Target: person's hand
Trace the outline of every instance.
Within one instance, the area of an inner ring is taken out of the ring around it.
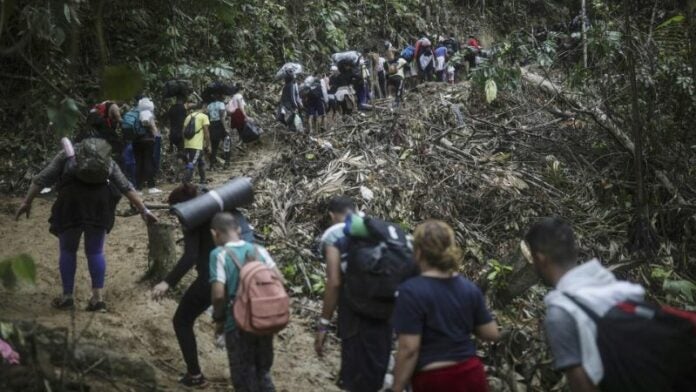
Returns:
[[[155,301],[159,301],[169,289],[169,285],[166,281],[162,281],[155,286],[152,291],[152,297]]]
[[[224,334],[224,328],[225,324],[224,321],[218,321],[220,322],[215,322],[215,335],[216,337]]]
[[[206,146],[205,149],[205,153],[207,154],[211,154],[211,148],[210,146]]]
[[[324,346],[326,339],[327,335],[327,331],[325,330],[318,330],[315,337],[314,348],[316,353],[320,358],[323,357],[324,351]]]
[[[144,222],[148,224],[153,224],[158,222],[159,221],[157,217],[148,209],[146,208],[141,212],[141,216]]]
[[[25,214],[28,219],[30,216],[31,206],[32,208],[31,203],[24,201],[17,210],[15,214],[15,220],[18,221],[21,215]]]

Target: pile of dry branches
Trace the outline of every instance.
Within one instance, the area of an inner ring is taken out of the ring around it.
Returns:
[[[324,271],[316,251],[317,238],[328,225],[326,203],[331,196],[345,194],[353,197],[365,213],[390,220],[412,230],[417,223],[429,218],[442,219],[454,227],[466,257],[460,269],[486,289],[501,322],[509,331],[504,342],[489,351],[492,374],[501,379],[501,389],[522,390],[524,385],[532,390],[548,390],[560,380],[549,368],[548,355],[540,335],[541,299],[543,292],[530,266],[525,263],[517,247],[526,227],[537,217],[555,215],[567,218],[576,228],[584,256],[598,256],[621,267],[632,265],[633,260],[624,247],[631,218],[631,182],[623,178],[630,168],[630,155],[617,148],[611,138],[553,103],[541,90],[532,87],[515,93],[501,93],[491,106],[468,82],[452,86],[436,83],[420,85],[406,94],[405,104],[395,110],[389,102],[376,102],[374,110],[338,119],[329,132],[314,135],[280,134],[285,147],[282,156],[256,176],[257,200],[251,214],[271,246],[296,273],[295,290],[315,295],[320,289]],[[669,254],[660,259],[670,264]]]

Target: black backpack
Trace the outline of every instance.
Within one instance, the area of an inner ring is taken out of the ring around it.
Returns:
[[[312,99],[323,99],[323,92],[322,85],[320,80],[316,80],[310,87],[308,94]]]
[[[597,344],[604,370],[604,376],[600,383],[600,389],[604,392],[614,392],[693,391],[696,384],[696,314],[672,308],[658,306],[641,302],[627,301],[617,304],[601,317],[575,297],[564,293],[566,297],[575,303],[595,322],[597,330]]]
[[[188,140],[192,139],[199,131],[196,130],[196,118],[197,114],[195,113],[193,114],[192,114],[189,121],[186,125],[183,131],[183,136]]]
[[[348,237],[347,267],[344,278],[344,290],[343,294],[347,305],[355,312],[364,317],[381,320],[387,320],[391,318],[398,287],[403,281],[417,274],[417,270],[410,242],[403,230],[398,225],[373,218],[365,218],[364,222],[369,234],[368,238]]]
[[[243,129],[239,133],[240,138],[243,143],[248,143],[253,142],[259,140],[262,133],[261,128],[256,124],[250,121],[246,121]]]

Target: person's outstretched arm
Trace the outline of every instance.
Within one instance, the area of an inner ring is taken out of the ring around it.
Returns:
[[[401,334],[398,337],[398,350],[396,355],[396,359],[394,373],[394,383],[393,392],[403,392],[409,384],[416,367],[421,343],[421,335]]]
[[[26,195],[15,214],[15,220],[19,220],[19,217],[24,214],[29,218],[33,201],[40,192],[42,188],[51,186],[58,182],[66,162],[68,158],[65,153],[62,151],[55,155],[51,162],[38,174],[34,177]]]
[[[327,333],[328,321],[332,318],[337,306],[341,283],[341,274],[340,265],[341,261],[340,250],[334,246],[326,246],[325,257],[327,265],[326,269],[327,277],[325,285],[323,304],[319,328],[315,340],[315,350],[318,356],[323,356],[323,348]]]

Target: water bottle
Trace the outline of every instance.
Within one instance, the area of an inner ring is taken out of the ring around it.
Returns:
[[[223,141],[223,152],[225,153],[229,153],[231,149],[231,139],[230,135],[226,135]]]

